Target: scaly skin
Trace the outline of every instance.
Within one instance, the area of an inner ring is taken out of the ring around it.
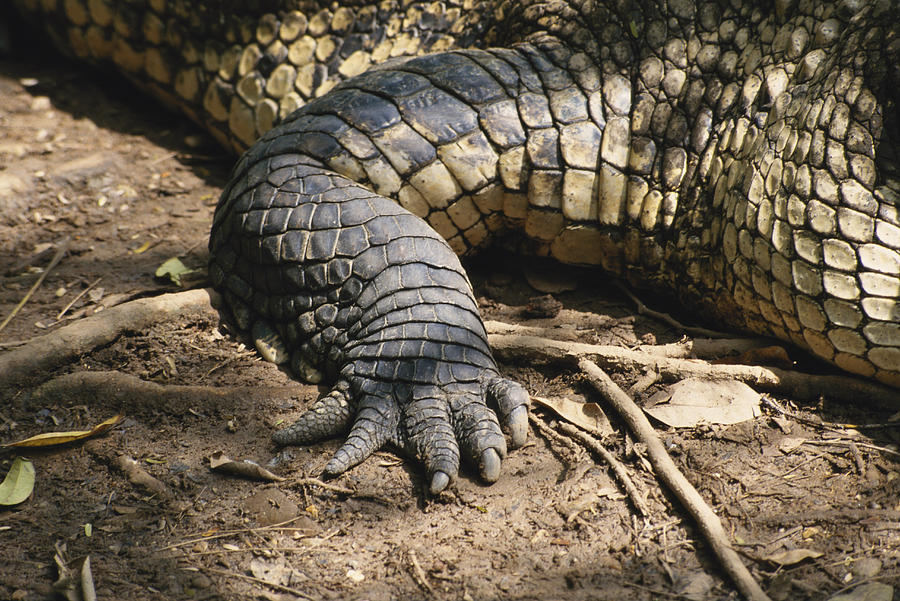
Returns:
[[[896,2],[776,2],[771,13],[748,1],[527,1],[319,6],[314,3],[262,2],[258,12],[213,9],[189,0],[136,2],[17,0],[30,13],[40,12],[77,54],[99,61],[111,60],[136,81],[207,126],[223,142],[239,149],[264,136],[239,162],[217,210],[211,238],[211,276],[228,300],[239,326],[251,331],[268,359],[292,362],[301,377],[336,376],[339,385],[278,442],[307,441],[353,424],[350,439],[327,468],[337,474],[389,440],[424,458],[436,491],[456,474],[455,444],[492,480],[505,449],[483,398],[499,403],[504,423],[524,436],[524,391],[497,377],[467,281],[444,244],[408,212],[424,218],[459,254],[479,248],[502,232],[516,236],[524,251],[570,263],[598,265],[637,284],[668,289],[721,324],[791,341],[841,368],[900,388],[900,113],[900,8]]]

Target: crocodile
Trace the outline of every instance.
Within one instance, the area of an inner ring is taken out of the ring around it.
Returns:
[[[150,93],[198,122],[227,147],[243,153],[217,206],[211,232],[209,273],[239,328],[249,333],[266,359],[290,365],[299,378],[336,382],[296,424],[274,435],[277,444],[300,444],[349,430],[348,438],[325,468],[328,474],[339,474],[390,442],[424,462],[432,492],[443,490],[457,475],[461,458],[475,466],[485,481],[495,481],[507,449],[503,428],[514,447],[523,443],[527,427],[527,392],[498,373],[467,277],[457,258],[506,236],[524,252],[572,264],[596,266],[637,286],[666,290],[715,323],[788,341],[845,371],[900,388],[900,8],[889,0],[778,0],[763,7],[747,0],[384,0],[378,3],[274,0],[200,2],[193,0],[14,0],[21,10],[45,26],[59,46],[82,59],[113,66]]]

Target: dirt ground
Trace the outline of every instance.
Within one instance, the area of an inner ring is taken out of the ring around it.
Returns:
[[[349,494],[312,483],[339,442],[278,451],[268,440],[276,424],[296,416],[320,391],[297,383],[232,337],[215,316],[201,314],[130,333],[51,374],[27,374],[28,383],[0,391],[0,443],[52,430],[87,429],[121,411],[122,423],[97,439],[33,457],[37,478],[33,495],[22,504],[0,510],[0,598],[23,600],[52,598],[57,547],[75,571],[88,554],[99,599],[600,599],[739,599],[684,510],[657,482],[615,418],[604,445],[624,462],[652,512],[640,519],[605,464],[585,450],[531,432],[529,444],[507,458],[499,483],[484,487],[467,470],[451,490],[431,499],[419,468],[390,453],[381,453],[329,484],[352,490]],[[202,272],[186,277],[184,284],[201,287],[212,210],[233,161],[193,126],[112,77],[56,61],[0,61],[0,319],[10,314],[48,265],[57,245],[68,239],[67,253],[0,335],[3,349],[124,301],[178,290],[153,274],[171,256]],[[827,399],[804,407],[776,397],[803,420],[771,412],[739,425],[657,430],[678,465],[720,516],[746,564],[774,600],[823,599],[867,581],[900,585],[900,429],[888,409],[842,406]],[[566,309],[554,318],[526,318],[521,309],[536,292],[527,281],[546,281],[546,275],[500,253],[469,262],[485,319],[556,329],[560,338],[624,346],[677,341],[682,334],[634,313],[631,303],[597,272],[564,274],[578,289],[554,294]],[[125,373],[163,385],[196,385],[248,391],[217,400],[191,396],[156,405],[109,395],[37,396],[35,384],[63,374],[85,371]],[[533,365],[501,366],[535,395],[601,401],[575,372]],[[266,466],[287,480],[268,484],[214,473],[207,460],[217,451]],[[168,497],[134,484],[111,463],[120,454],[130,457],[169,490]],[[772,558],[798,548],[817,552],[804,561],[778,566]],[[9,469],[13,454],[0,455],[0,475]],[[638,374],[614,375],[627,389]],[[833,425],[859,424],[853,431]],[[537,411],[551,425],[555,418]]]

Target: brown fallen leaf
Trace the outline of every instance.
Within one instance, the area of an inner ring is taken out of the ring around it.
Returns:
[[[58,578],[52,585],[57,595],[64,598],[68,601],[97,601],[96,594],[91,571],[90,556],[86,556],[79,571],[69,568],[66,556],[66,547],[64,543],[56,542],[56,553],[54,557],[57,566]]]
[[[702,423],[729,425],[752,419],[760,415],[760,395],[744,383],[736,381],[711,381],[689,378],[675,384],[651,397],[652,406],[645,407],[645,412],[666,425],[672,427],[694,427]]]
[[[210,464],[210,468],[216,471],[247,478],[278,482],[286,480],[285,479],[256,464],[249,461],[237,461],[230,458],[222,452],[218,451],[209,458]]]
[[[894,591],[891,585],[878,582],[871,582],[861,584],[849,592],[830,597],[828,601],[891,601],[894,597]]]
[[[612,427],[601,407],[596,403],[575,401],[565,397],[553,397],[549,398],[535,396],[531,398],[538,404],[549,409],[567,421],[597,436],[604,437],[613,433]]]
[[[808,559],[815,559],[821,557],[824,553],[809,549],[797,548],[778,552],[764,556],[763,559],[780,566],[788,566],[796,564]]]
[[[789,454],[801,446],[807,439],[803,437],[798,437],[785,436],[778,444],[778,449],[785,454]]]
[[[104,432],[108,430],[117,424],[123,419],[123,415],[119,414],[102,422],[90,430],[80,431],[49,432],[40,434],[15,442],[1,445],[6,448],[27,448],[44,447],[67,444],[94,436]]]

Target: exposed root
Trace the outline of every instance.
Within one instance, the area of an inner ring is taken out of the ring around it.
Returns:
[[[191,314],[205,314],[214,319],[219,318],[213,307],[215,293],[208,289],[197,289],[132,301],[100,312],[33,339],[26,344],[0,355],[0,388],[24,385],[39,380],[42,374],[72,361],[96,348],[112,342],[124,332],[144,330],[157,323]]]
[[[426,592],[430,595],[434,595],[434,590],[428,581],[427,576],[419,561],[416,552],[410,548],[407,555],[412,567],[412,575],[417,584]]]
[[[662,381],[670,382],[693,378],[741,381],[757,390],[777,393],[803,401],[817,401],[821,396],[841,402],[877,404],[889,408],[900,409],[900,392],[882,385],[850,376],[810,374],[769,367],[738,365],[713,365],[701,360],[675,358],[613,346],[566,342],[539,337],[503,334],[489,334],[489,342],[496,355],[502,359],[512,362],[549,363],[571,364],[574,357],[589,358],[604,369],[617,372],[653,370],[658,372]]]
[[[742,594],[750,601],[771,601],[743,564],[731,545],[719,519],[697,491],[678,469],[643,412],[597,365],[587,359],[582,359],[577,363],[591,383],[616,410],[637,439],[646,445],[648,457],[658,478],[676,495],[698,525],[701,532],[724,568]]]
[[[740,354],[767,347],[773,344],[772,340],[758,337],[738,337],[736,338],[703,338],[687,339],[674,343],[655,345],[644,344],[637,346],[634,350],[656,356],[675,358],[699,358],[708,359],[719,358],[732,354]],[[562,332],[559,328],[549,328],[525,326],[496,321],[486,321],[485,326],[489,335],[510,334],[557,339],[554,335]]]
[[[624,465],[594,437],[570,424],[560,423],[560,430],[565,434],[577,439],[595,453],[601,456],[603,460],[609,464],[618,480],[635,507],[643,518],[651,517],[651,512],[643,497],[638,490]]]
[[[305,396],[299,386],[268,386],[229,387],[165,385],[145,381],[135,376],[117,371],[82,371],[57,377],[39,386],[25,402],[27,407],[36,408],[45,406],[59,399],[88,405],[96,404],[96,399],[101,398],[126,412],[134,411],[137,407],[151,407],[176,415],[187,414],[190,408],[204,407],[217,410],[228,411],[230,407],[256,406],[256,399],[295,399],[299,396]]]

